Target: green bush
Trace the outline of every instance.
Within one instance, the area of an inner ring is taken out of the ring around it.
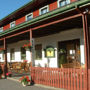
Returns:
[[[64,54],[60,55],[59,60],[59,66],[60,68],[62,63],[63,64],[67,63],[66,55],[62,55]]]

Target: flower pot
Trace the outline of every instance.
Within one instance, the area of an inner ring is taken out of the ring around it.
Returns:
[[[30,80],[28,76],[24,76],[19,79],[21,82],[23,86],[27,86],[30,85]]]
[[[22,84],[24,87],[28,85],[27,84],[26,85],[23,81]]]
[[[30,83],[32,82],[28,82],[28,85],[32,84]]]
[[[25,47],[25,49],[31,51],[32,47]]]
[[[26,86],[28,86],[32,83],[28,82],[27,84],[23,82],[22,81],[22,85],[25,87]]]

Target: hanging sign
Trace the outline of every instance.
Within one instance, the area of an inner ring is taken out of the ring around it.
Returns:
[[[51,46],[47,46],[45,50],[45,56],[49,58],[51,58],[55,57],[55,51],[54,47]]]

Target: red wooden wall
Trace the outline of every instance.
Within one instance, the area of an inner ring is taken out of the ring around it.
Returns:
[[[21,18],[16,20],[16,25],[20,24],[21,23],[25,22],[25,17],[26,16],[22,17]]]
[[[70,0],[71,2],[75,2],[77,0]]]
[[[57,8],[58,7],[57,2],[57,0],[53,2],[54,3],[49,4],[49,11],[51,11]],[[16,25],[17,25],[21,23],[25,22],[25,17],[26,16],[22,17],[21,18],[16,20]],[[39,10],[35,10],[37,11],[33,11],[33,18],[34,18],[38,16],[39,16]],[[6,30],[10,28],[10,24],[9,24],[3,27],[5,28],[2,29]],[[75,2],[77,0],[71,0],[71,2]]]
[[[4,26],[3,29],[4,31],[10,28],[10,24],[8,24]]]
[[[57,1],[54,2],[49,5],[49,11],[51,11],[57,8]]]
[[[34,18],[38,16],[39,16],[39,10],[37,10],[33,12],[33,16]]]

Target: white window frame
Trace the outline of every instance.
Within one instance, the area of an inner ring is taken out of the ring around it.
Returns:
[[[12,24],[14,23],[16,26],[15,21],[11,22],[10,24],[10,28],[13,28],[11,25]],[[15,26],[14,25],[14,27],[15,27]]]
[[[64,1],[62,0],[58,0],[57,4],[58,2],[58,9],[60,7],[59,4],[60,1]],[[68,0],[68,5],[70,2],[70,0]],[[61,5],[61,7],[62,7],[62,6]]]
[[[30,20],[27,20],[27,16],[32,15],[32,20],[33,18],[33,13],[30,13],[25,16],[27,22],[28,21]]]
[[[3,27],[0,27],[0,32],[3,32]]]
[[[47,8],[47,12],[45,13],[49,12],[49,6],[47,5],[39,9],[39,15],[44,15],[42,14],[41,14],[41,10],[45,8]]]

